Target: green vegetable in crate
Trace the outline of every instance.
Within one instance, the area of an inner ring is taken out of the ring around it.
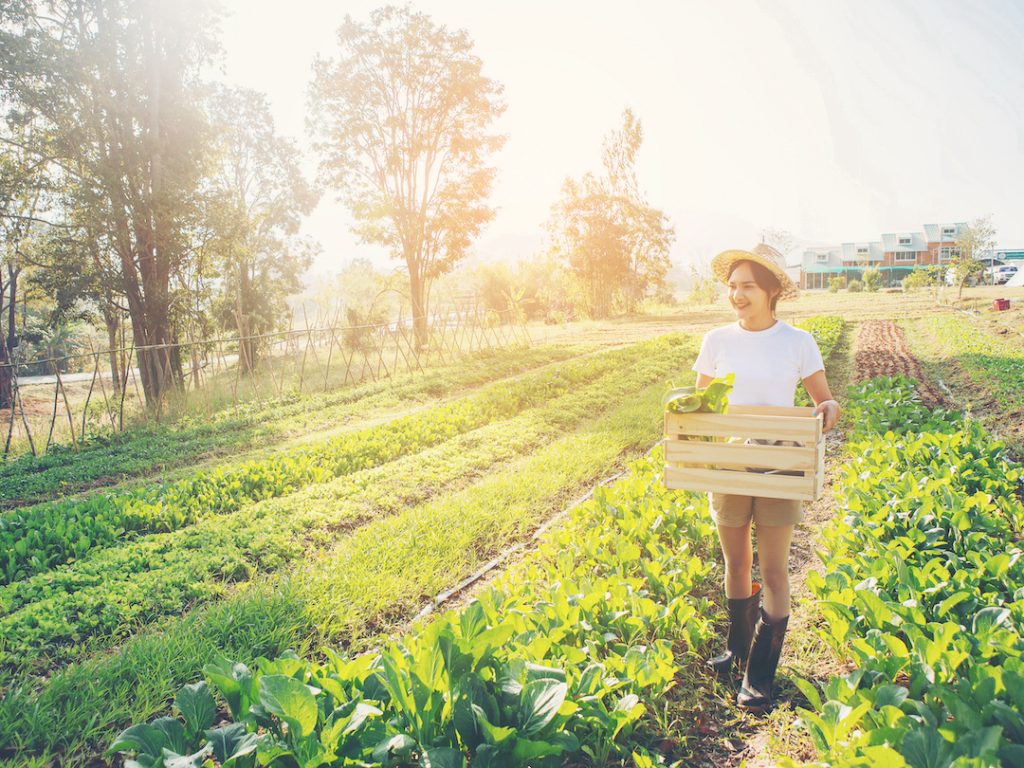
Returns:
[[[680,387],[671,389],[663,398],[662,402],[666,411],[673,413],[726,413],[728,404],[728,396],[734,385],[735,375],[731,373],[724,377],[713,379],[706,388],[700,389],[693,387]]]

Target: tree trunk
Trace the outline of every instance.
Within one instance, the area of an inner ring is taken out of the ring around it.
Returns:
[[[101,307],[108,336],[108,352],[111,375],[113,382],[113,393],[115,397],[119,397],[123,372],[121,364],[121,357],[118,351],[118,334],[120,321],[116,309],[107,302]]]
[[[239,365],[248,373],[253,370],[255,363],[255,342],[251,335],[247,311],[250,304],[250,283],[247,265],[242,259],[238,264],[239,284],[236,296],[235,318],[239,341]]]
[[[5,286],[9,295],[7,335],[3,336],[2,324],[0,324],[0,408],[11,408],[14,396],[14,378],[16,374],[15,370],[11,364],[14,356],[13,351],[16,344],[15,324],[16,320],[17,279],[20,269],[15,269],[12,265],[8,265],[8,282],[6,287],[0,279],[0,307],[3,303],[2,299]]]
[[[428,308],[427,303],[425,282],[410,262],[410,298],[412,307],[414,336],[417,349],[422,349],[427,346],[429,338],[429,328],[427,314]]]

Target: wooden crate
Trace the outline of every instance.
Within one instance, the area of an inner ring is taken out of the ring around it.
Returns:
[[[822,415],[815,415],[813,407],[730,406],[727,414],[694,413],[665,415],[665,485],[669,488],[811,501],[820,496],[824,480],[824,444]],[[751,440],[793,441],[799,446],[747,444]],[[704,441],[705,437],[716,438],[714,442]]]

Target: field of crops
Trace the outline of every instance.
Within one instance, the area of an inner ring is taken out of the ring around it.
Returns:
[[[281,405],[281,411],[225,414],[221,431],[201,425],[169,431],[124,472],[131,481],[53,501],[23,504],[0,516],[0,756],[6,765],[80,764],[125,758],[142,766],[638,766],[715,764],[701,739],[743,732],[736,721],[709,730],[704,724],[722,690],[701,671],[722,620],[718,540],[702,496],[663,488],[659,447],[638,460],[660,437],[660,398],[671,381],[687,381],[700,336],[675,334],[591,354],[570,346],[526,350],[391,389],[374,386]],[[782,764],[976,766],[1024,764],[1024,574],[1021,469],[976,420],[923,405],[913,379],[882,377],[852,387],[831,497],[836,510],[816,545],[824,566],[807,578],[817,606],[817,633],[849,673],[793,681],[786,701],[813,751],[781,756]],[[530,534],[629,458],[625,476],[576,506],[497,578],[433,621],[409,623],[418,608]],[[47,456],[25,485],[13,471],[0,478],[29,502],[63,486],[83,491],[132,447],[128,442],[88,447],[80,470]],[[848,366],[850,323],[825,315],[806,320],[832,370]],[[145,477],[178,450],[205,460],[198,467],[155,481]],[[227,451],[254,447],[233,461],[212,462],[216,443]]]
[[[906,334],[913,342],[914,349],[933,374],[951,388],[965,409],[976,412],[989,428],[1005,439],[1018,457],[1024,456],[1024,368],[1024,327],[985,324],[980,320],[960,314],[940,314],[903,322]]]

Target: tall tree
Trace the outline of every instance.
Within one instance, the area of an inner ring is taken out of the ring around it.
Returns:
[[[603,157],[604,175],[585,174],[581,180],[565,179],[561,198],[553,207],[548,226],[553,252],[568,263],[585,288],[590,314],[597,317],[607,317],[617,299],[627,311],[633,311],[640,300],[652,289],[661,286],[669,267],[669,250],[676,235],[663,212],[649,205],[637,182],[635,164],[643,136],[640,121],[627,108],[624,112],[622,128],[611,132],[604,142]]]
[[[301,174],[299,152],[293,142],[276,134],[267,99],[257,92],[241,89],[214,88],[210,97],[210,112],[215,133],[213,162],[207,189],[204,224],[210,235],[205,239],[207,250],[222,281],[223,290],[217,310],[223,325],[236,328],[240,338],[250,338],[277,329],[287,315],[285,298],[300,288],[300,274],[311,260],[311,247],[296,237],[303,217],[316,205],[317,196]],[[247,367],[254,364],[259,345],[252,341],[241,343],[241,363]]]
[[[797,238],[789,231],[781,228],[773,227],[762,229],[761,237],[761,241],[776,250],[781,256],[780,266],[785,267],[787,258],[789,254],[797,245]]]
[[[32,132],[30,124],[4,125],[0,137],[0,408],[10,408],[14,390],[14,354],[18,341],[16,321],[18,304],[21,297],[19,290],[19,279],[27,264],[26,247],[49,222],[42,216],[51,182],[47,174],[47,163],[33,156],[23,147],[31,141]]]
[[[502,86],[482,74],[482,62],[474,53],[466,31],[452,31],[407,8],[387,7],[373,11],[368,25],[347,18],[337,34],[340,50],[337,60],[316,60],[310,122],[316,134],[323,178],[337,189],[357,220],[355,231],[365,243],[379,243],[404,260],[408,272],[417,343],[426,344],[429,291],[432,280],[451,269],[495,212],[486,203],[495,173],[487,159],[505,140],[491,131],[491,124],[503,111]]]
[[[170,278],[188,248],[184,237],[193,214],[206,137],[204,118],[196,99],[198,72],[214,53],[215,12],[207,0],[9,0],[0,19],[0,88],[13,105],[11,115],[28,115],[46,125],[47,141],[33,149],[37,157],[47,158],[93,195],[118,261],[120,286],[128,304],[146,402],[153,408],[181,375],[171,346],[176,339],[171,307]]]

